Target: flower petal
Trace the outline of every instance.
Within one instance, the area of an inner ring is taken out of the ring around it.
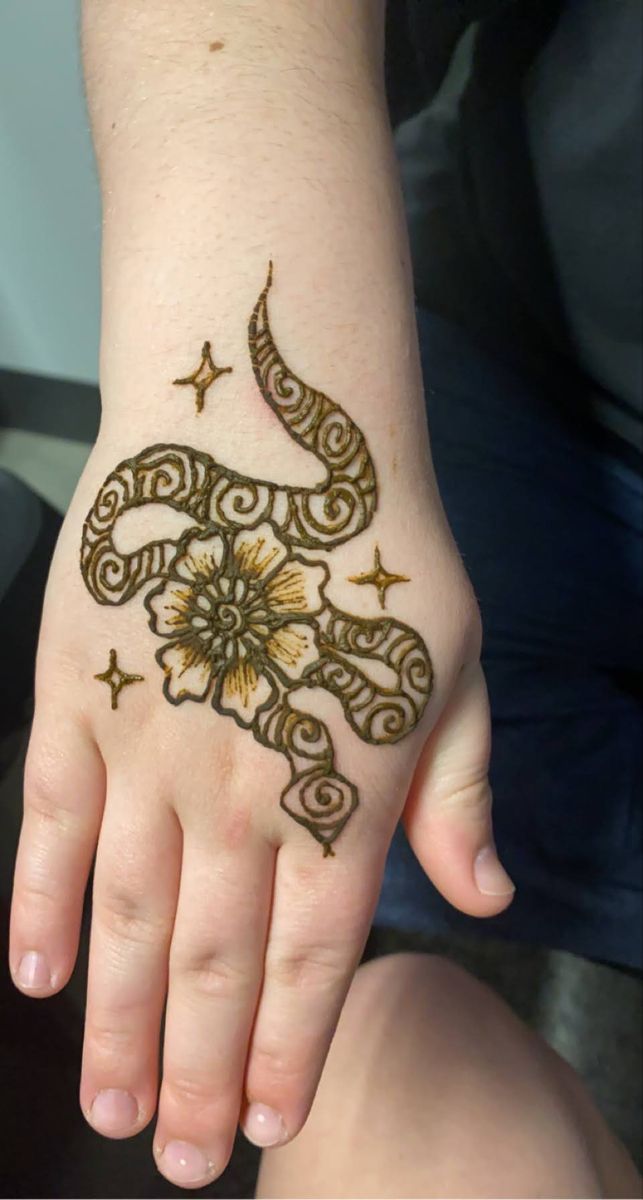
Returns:
[[[275,691],[274,683],[268,676],[258,673],[254,665],[242,658],[236,665],[228,670],[224,676],[218,701],[215,706],[219,712],[232,714],[242,726],[247,727],[251,725],[257,712],[269,704]]]
[[[329,577],[329,572],[325,563],[310,563],[297,559],[292,559],[281,567],[265,585],[264,592],[266,603],[273,612],[282,614],[299,613],[314,614],[320,612],[324,605],[323,588]]]
[[[264,646],[264,651],[275,664],[292,680],[299,680],[320,660],[313,627],[303,622],[287,622],[271,634]]]
[[[161,636],[170,636],[175,638],[189,629],[189,612],[192,593],[190,586],[170,580],[148,594],[145,599],[145,604],[151,617],[150,626],[155,633]]]
[[[216,533],[206,537],[192,537],[183,551],[174,561],[173,570],[184,579],[192,582],[198,577],[210,579],[215,575],[222,562],[224,553],[224,543],[222,537]]]
[[[210,687],[213,674],[213,664],[210,657],[202,655],[194,641],[183,640],[172,643],[157,653],[157,660],[163,668],[166,677],[163,689],[167,699],[176,704],[188,699],[199,701],[204,700]]]
[[[252,529],[240,531],[234,538],[232,549],[238,570],[247,577],[256,580],[264,580],[284,562],[288,555],[287,549],[277,536],[272,526],[266,521]]]

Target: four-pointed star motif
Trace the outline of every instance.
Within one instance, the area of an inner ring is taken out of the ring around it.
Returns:
[[[95,675],[94,678],[107,684],[111,690],[111,709],[118,709],[118,696],[121,690],[128,685],[144,679],[141,675],[126,673],[119,668],[117,662],[117,652],[114,648],[109,651],[109,664],[107,669],[103,672]]]
[[[383,610],[386,606],[386,593],[388,588],[396,583],[409,582],[409,577],[389,572],[382,565],[379,547],[376,544],[374,554],[374,565],[371,571],[348,577],[348,581],[361,585],[365,584],[374,586],[377,590],[380,606]]]

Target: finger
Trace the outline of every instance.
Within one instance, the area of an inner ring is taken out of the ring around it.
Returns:
[[[34,723],[25,770],[24,813],[15,872],[11,922],[10,957],[12,976],[17,986],[28,995],[42,997],[53,994],[67,983],[76,959],[85,890],[98,834],[104,801],[105,775],[102,759],[94,741],[75,715],[52,707],[45,718]]]
[[[85,1035],[80,1099],[86,1118],[98,1132],[111,1137],[130,1136],[145,1125],[156,1108],[160,1027],[166,991],[168,953],[178,891],[181,850],[180,828],[173,812],[159,800],[155,807],[136,800],[145,790],[121,785],[109,796],[99,842],[95,872]]]
[[[170,955],[170,980],[166,1018],[163,1075],[155,1149],[159,1170],[176,1185],[194,1187],[209,1181],[223,1170],[230,1156],[239,1118],[248,1042],[261,981],[264,949],[271,900],[275,852],[268,843],[249,831],[241,845],[211,847],[193,833],[185,848],[178,908]]]
[[[428,741],[415,774],[403,818],[408,837],[415,854],[436,887],[455,908],[475,916],[490,916],[506,908],[514,893],[514,885],[497,858],[493,837],[491,817],[491,793],[488,780],[490,749],[490,718],[487,692],[481,665],[477,663],[462,671],[452,698]]]
[[[378,845],[356,863],[343,848],[334,858],[319,859],[313,847],[314,864],[298,843],[282,846],[278,856],[272,914],[265,964],[264,982],[249,1051],[246,1085],[247,1104],[243,1118],[244,1133],[257,1145],[268,1146],[286,1142],[298,1132],[308,1115],[340,1012],[365,942],[380,886],[386,845]]]

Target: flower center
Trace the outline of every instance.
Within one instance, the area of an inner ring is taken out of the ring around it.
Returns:
[[[244,615],[238,606],[230,602],[224,601],[214,606],[213,617],[213,624],[218,630],[233,634],[242,632],[245,626],[245,620]]]

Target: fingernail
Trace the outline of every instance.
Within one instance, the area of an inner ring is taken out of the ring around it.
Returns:
[[[92,1104],[90,1112],[92,1125],[101,1133],[114,1136],[129,1131],[137,1122],[139,1114],[138,1105],[134,1097],[126,1091],[118,1089],[104,1089],[97,1094]]]
[[[480,893],[486,896],[502,896],[507,895],[515,891],[515,886],[509,876],[500,863],[494,846],[490,844],[483,848],[478,854],[474,863],[474,876],[477,887]]]
[[[277,1145],[286,1140],[287,1132],[280,1114],[270,1107],[253,1101],[247,1108],[243,1125],[244,1132],[247,1138],[258,1147],[265,1148]]]
[[[17,982],[23,988],[37,990],[51,987],[50,971],[45,958],[40,952],[30,951],[23,955],[17,970]]]
[[[213,1171],[213,1165],[199,1148],[187,1142],[179,1140],[174,1140],[166,1144],[161,1156],[162,1169],[170,1181],[180,1186],[208,1181]]]

